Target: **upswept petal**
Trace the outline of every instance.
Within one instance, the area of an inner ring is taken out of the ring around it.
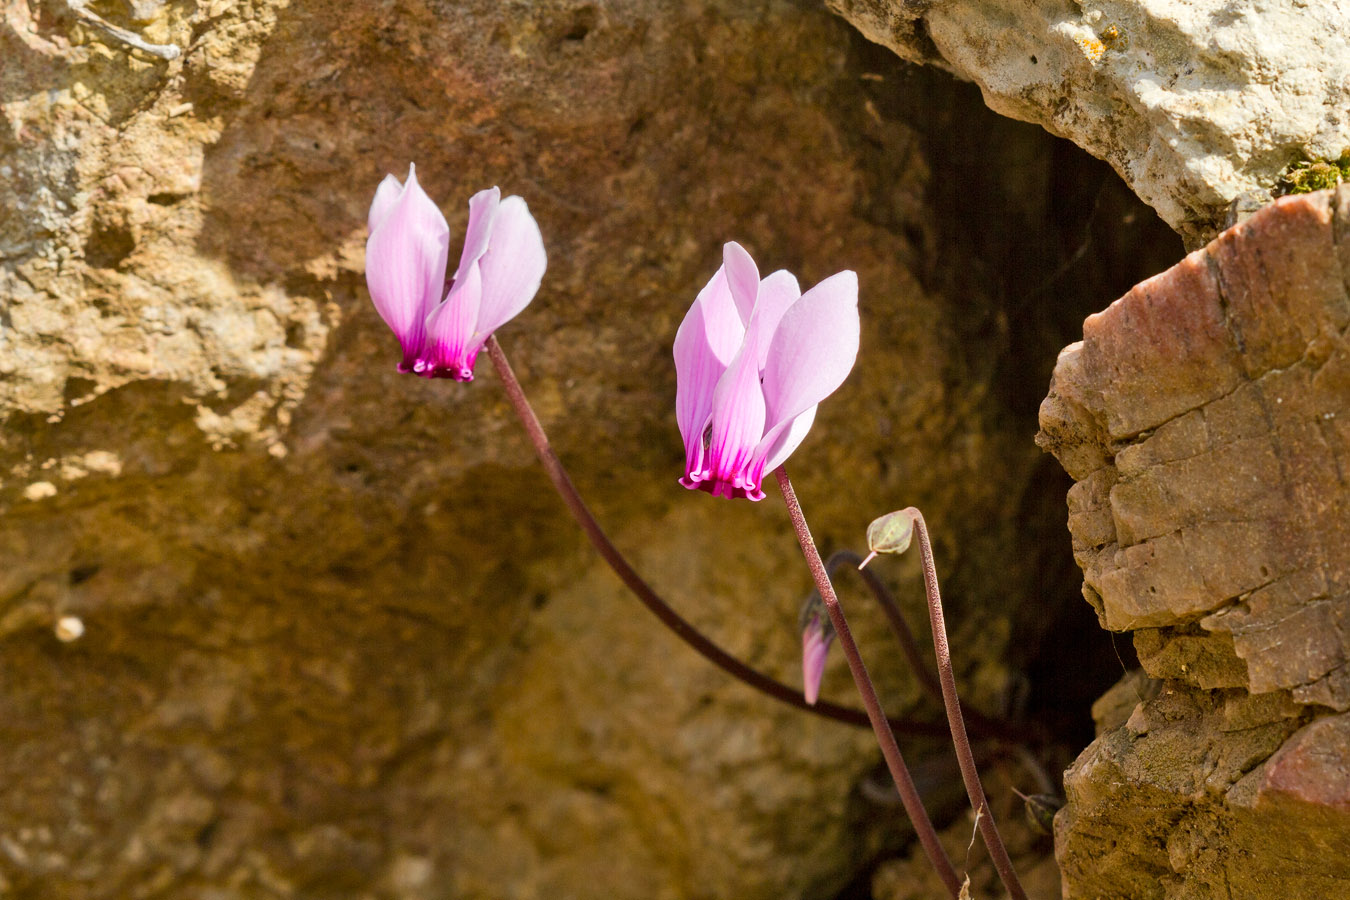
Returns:
[[[752,477],[757,481],[762,480],[765,472],[771,472],[784,462],[797,448],[805,438],[812,426],[818,408],[818,404],[794,417],[771,427],[754,451],[752,469]]]
[[[409,177],[397,198],[385,213],[367,241],[366,272],[368,287],[377,310],[402,343],[404,354],[400,369],[407,372],[421,350],[426,317],[440,297],[448,258],[449,228],[438,208],[422,190],[411,167]],[[384,196],[379,205],[388,206],[388,189]]]
[[[473,365],[481,345],[474,346],[473,337],[474,324],[479,313],[482,290],[482,281],[478,263],[471,263],[463,276],[455,282],[445,300],[428,316],[426,349],[416,365],[415,372],[428,377],[451,377],[458,381],[471,381],[473,377]]]
[[[368,231],[373,233],[383,219],[390,211],[402,192],[403,186],[394,175],[388,174],[379,184],[368,214]],[[410,164],[410,178],[415,168]]]
[[[745,324],[741,319],[732,296],[725,266],[721,266],[698,295],[695,302],[705,307],[705,318],[708,324],[708,339],[724,366],[729,365],[744,340]]]
[[[801,293],[797,279],[785,270],[779,270],[762,279],[758,287],[758,297],[749,327],[746,342],[751,343],[757,348],[757,364],[762,372],[771,338],[784,312],[801,297]]]
[[[459,280],[471,264],[478,261],[488,248],[495,218],[500,202],[500,189],[496,186],[474,194],[469,201],[469,215],[461,258],[453,279]]]
[[[748,325],[755,307],[759,285],[759,275],[757,267],[750,255],[742,246],[735,242],[729,242],[724,245],[724,267],[731,295],[743,325]]]
[[[760,499],[764,496],[758,484],[750,481],[745,470],[755,446],[763,434],[766,409],[755,359],[750,347],[743,345],[718,383],[714,392],[710,435],[703,480],[713,480],[713,495],[736,496],[734,489],[742,489],[750,499]]]
[[[677,420],[686,449],[686,474],[695,472],[701,465],[703,450],[703,437],[712,409],[713,395],[718,381],[735,355],[743,340],[744,330],[731,298],[723,267],[719,269],[699,294],[679,327],[673,347],[677,378]]]
[[[859,345],[860,325],[857,306],[857,274],[846,270],[824,280],[807,292],[783,314],[771,339],[764,367],[763,387],[769,428],[773,428],[799,415],[831,394],[842,384],[855,363]]]
[[[482,278],[482,300],[473,337],[476,346],[480,347],[495,330],[521,312],[533,299],[541,283],[547,264],[547,258],[540,230],[523,199],[513,195],[500,202],[492,223],[488,248],[479,261]]]

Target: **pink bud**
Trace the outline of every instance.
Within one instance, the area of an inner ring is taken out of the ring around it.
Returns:
[[[827,631],[821,617],[814,613],[802,633],[802,648],[803,694],[807,703],[813,705],[817,702],[821,683],[823,676],[829,647],[834,637],[834,632],[832,628]]]

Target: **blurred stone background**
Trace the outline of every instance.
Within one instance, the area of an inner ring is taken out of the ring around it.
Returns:
[[[905,849],[903,817],[872,789],[873,737],[781,707],[726,679],[659,628],[598,562],[546,486],[486,364],[470,386],[398,376],[396,343],[370,306],[362,275],[366,209],[378,179],[416,160],[423,184],[461,230],[469,194],[493,183],[527,198],[546,236],[551,268],[534,306],[499,334],[562,457],[616,541],[677,607],[735,653],[795,684],[798,602],[810,587],[780,502],[729,503],[682,491],[670,345],[677,324],[730,238],[743,241],[766,271],[786,266],[809,284],[844,267],[860,272],[864,333],[859,365],[791,464],[821,548],[856,547],[875,514],[916,503],[932,524],[965,697],[984,711],[1044,721],[1067,759],[1092,737],[1088,706],[1123,669],[1082,598],[1063,521],[1068,477],[1033,445],[1037,410],[1059,347],[1079,337],[1082,318],[1180,257],[1182,244],[1106,165],[1040,130],[990,113],[975,87],[899,60],[814,2],[777,0],[475,2],[267,0],[91,3],[94,12],[183,54],[160,61],[92,29],[56,0],[6,0],[0,31],[0,794],[0,895],[27,898],[755,898],[868,896],[877,863]],[[892,711],[938,720],[893,652],[881,620],[852,585],[845,596]],[[956,781],[938,747],[908,741],[944,825],[968,834]],[[915,561],[878,563],[916,623],[922,618]],[[849,678],[837,658],[826,675],[825,695],[852,703]],[[65,643],[54,632],[61,616],[78,616],[85,633]]]

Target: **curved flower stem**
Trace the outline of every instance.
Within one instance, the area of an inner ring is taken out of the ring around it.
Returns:
[[[939,681],[928,668],[914,636],[893,596],[871,568],[856,569],[862,561],[861,555],[849,550],[840,550],[832,554],[825,562],[827,574],[833,579],[835,570],[845,562],[856,570],[883,611],[906,660],[924,692],[937,702],[946,705]],[[979,738],[991,738],[1011,742],[1020,748],[1020,742],[1033,741],[1038,737],[1034,732],[1006,722],[989,718],[975,710],[966,710],[965,714],[971,728]]]
[[[901,800],[930,861],[952,896],[957,897],[960,890],[960,882],[950,860],[942,847],[898,746],[895,735],[888,726],[873,684],[858,650],[785,469],[780,465],[775,474],[805,559],[823,599],[841,648],[846,658],[886,762],[900,795]]]
[[[917,508],[911,507],[904,510],[913,518],[919,543],[935,651],[945,707],[962,775],[972,806],[977,811],[977,825],[1001,880],[1014,900],[1026,900],[1026,895],[1018,879],[987,802],[976,766],[969,738],[966,732],[954,677],[941,600],[930,539],[923,516]]]
[[[801,691],[780,682],[752,668],[722,649],[681,616],[646,583],[609,539],[580,496],[550,443],[500,345],[493,335],[486,343],[486,349],[501,380],[509,401],[529,436],[541,464],[574,518],[600,555],[630,591],[672,632],[706,659],[743,683],[783,703],[825,718],[860,727],[869,725],[869,715],[864,711],[822,701],[813,706],[806,703]],[[889,722],[898,733],[941,737],[946,731],[935,723],[894,719]]]
[[[836,568],[846,563],[858,572],[881,608],[908,664],[923,690],[933,699],[940,703],[942,699],[941,686],[928,668],[915,639],[896,602],[884,585],[871,569],[855,569],[863,558],[851,550],[840,550],[832,554],[824,563],[826,572],[832,581]]]

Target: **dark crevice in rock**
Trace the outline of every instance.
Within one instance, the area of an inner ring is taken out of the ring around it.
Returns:
[[[997,395],[990,401],[1017,431],[1035,434],[1037,410],[1060,348],[1080,337],[1084,317],[1107,306],[1136,283],[1174,263],[1184,252],[1179,237],[1128,189],[1108,165],[1035,126],[1006,119],[985,108],[977,88],[938,71],[897,62],[890,52],[855,35],[852,46],[861,71],[879,75],[860,82],[863,95],[882,120],[896,119],[917,130],[917,147],[887,144],[881,130],[882,159],[918,151],[931,167],[922,208],[928,219],[916,223],[895,212],[904,208],[887,196],[896,189],[879,179],[867,212],[875,220],[910,236],[909,243],[926,251],[915,267],[926,288],[951,298],[952,323],[969,358],[962,364],[985,375]],[[1029,677],[1028,715],[1050,719],[1053,731],[1079,747],[1091,737],[1088,705],[1134,661],[1129,641],[1120,642],[1119,655],[1080,594],[1081,574],[1072,557],[1065,522],[1064,496],[1071,482],[1052,458],[1044,457],[1018,499],[1019,540],[1026,561],[1008,599],[1019,606],[1014,618],[1014,665]],[[974,299],[994,298],[991,306]]]
[[[1073,558],[1066,522],[1065,496],[1073,482],[1051,456],[1038,459],[1030,438],[1037,431],[1037,412],[1061,347],[1081,338],[1083,319],[1107,306],[1137,283],[1175,263],[1185,252],[1179,237],[1130,191],[1108,165],[1037,127],[1001,117],[985,108],[978,89],[938,71],[898,62],[889,52],[854,35],[853,46],[865,107],[854,130],[876,147],[862,214],[902,236],[918,253],[910,264],[927,291],[947,297],[948,323],[959,339],[955,358],[948,360],[952,383],[986,382],[991,390],[985,409],[1013,433],[1026,433],[1027,454],[1010,471],[1005,504],[1012,509],[1018,562],[1004,580],[1012,627],[1008,663],[1022,677],[1007,710],[1046,727],[1059,747],[1047,755],[1061,767],[1094,737],[1089,711],[1093,701],[1139,662],[1130,641],[1103,630],[1092,605],[1083,598],[1081,572]],[[960,622],[963,599],[984,590],[968,568],[943,576],[949,618]],[[914,153],[929,167],[919,204],[905,202],[905,159]],[[870,897],[871,881],[858,878],[839,897]],[[979,559],[979,544],[964,551]],[[960,638],[952,640],[960,664]],[[895,121],[913,131],[888,127]]]

